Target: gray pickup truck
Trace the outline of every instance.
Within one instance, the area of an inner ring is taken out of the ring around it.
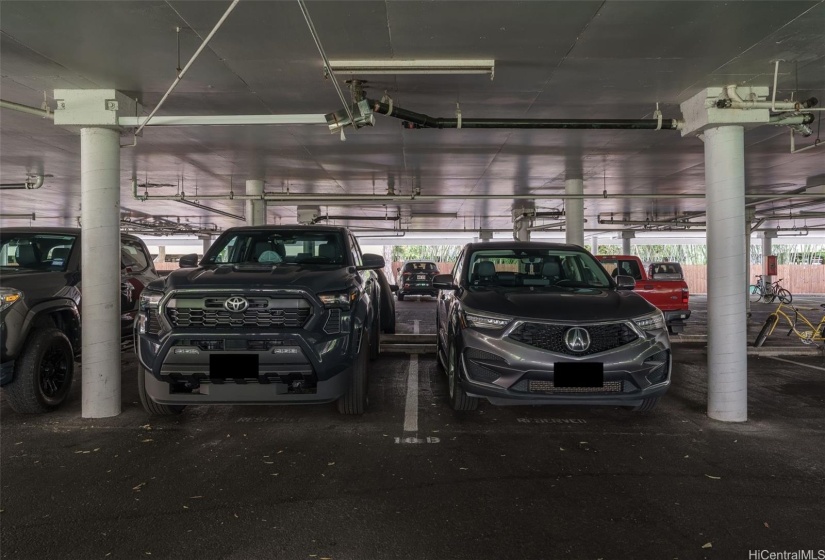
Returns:
[[[0,324],[0,385],[6,400],[15,411],[23,413],[38,413],[53,410],[65,401],[69,393],[74,372],[74,363],[80,352],[81,272],[81,234],[78,228],[28,228],[5,228],[0,230],[0,316],[3,320]],[[126,342],[131,342],[134,322],[141,293],[146,284],[158,278],[150,255],[144,243],[135,236],[123,234],[121,238],[121,337]]]
[[[362,414],[367,404],[367,359],[377,357],[381,317],[380,306],[381,290],[376,271],[384,267],[384,257],[362,253],[356,240],[346,228],[323,226],[251,226],[228,229],[217,239],[198,264],[196,255],[183,256],[180,269],[149,285],[142,295],[136,329],[136,349],[139,360],[138,383],[140,398],[147,412],[154,415],[178,414],[188,404],[222,404],[318,403],[337,401],[341,414]]]

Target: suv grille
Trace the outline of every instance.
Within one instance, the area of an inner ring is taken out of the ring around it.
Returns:
[[[258,327],[267,328],[300,328],[304,326],[312,314],[312,306],[305,299],[289,299],[258,297],[247,299],[249,306],[242,312],[232,312],[222,307],[227,298],[210,296],[205,298],[199,297],[191,298],[179,297],[169,301],[166,308],[166,314],[173,327],[190,328]]]
[[[620,347],[636,340],[638,336],[627,324],[621,323],[587,326],[581,326],[589,333],[591,343],[588,349],[583,352],[575,352],[566,347],[564,340],[564,335],[571,326],[567,325],[536,323],[522,323],[508,336],[514,340],[532,346],[557,353],[578,356],[582,356],[594,354]]]

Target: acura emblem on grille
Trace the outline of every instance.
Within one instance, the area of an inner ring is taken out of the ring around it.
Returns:
[[[224,302],[224,306],[228,311],[233,312],[242,312],[246,310],[249,304],[249,302],[243,297],[234,296],[229,298]]]
[[[591,343],[588,331],[582,328],[576,327],[567,330],[564,336],[564,341],[567,348],[574,352],[583,352],[587,350]]]

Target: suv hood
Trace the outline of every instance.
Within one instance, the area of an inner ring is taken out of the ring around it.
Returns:
[[[175,270],[164,279],[162,285],[150,284],[149,289],[175,290],[188,289],[196,290],[200,288],[212,290],[219,289],[239,290],[272,289],[298,289],[305,290],[313,294],[347,290],[356,280],[356,272],[354,267],[345,267],[316,265],[309,267],[297,264],[279,264],[272,266],[250,265],[231,265],[230,264]]]
[[[462,301],[469,311],[485,312],[518,318],[567,321],[604,321],[632,319],[648,313],[655,312],[655,308],[640,296],[630,291],[618,291],[609,289],[591,288],[584,289],[579,288],[560,291],[509,291],[491,289],[483,290],[467,290],[462,297]]]

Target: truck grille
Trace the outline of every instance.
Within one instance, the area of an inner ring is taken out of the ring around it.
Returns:
[[[564,340],[564,335],[571,326],[567,325],[536,323],[522,323],[508,336],[514,340],[532,346],[557,353],[578,356],[582,356],[594,354],[620,347],[636,340],[638,336],[627,324],[623,323],[606,324],[580,327],[585,329],[590,337],[590,345],[585,352],[575,352],[566,347]]]
[[[265,328],[302,328],[312,315],[312,306],[305,299],[296,299],[257,297],[246,298],[249,306],[242,312],[233,312],[222,307],[228,296],[218,297],[178,297],[169,301],[166,307],[166,314],[173,327],[188,328],[258,327]]]

